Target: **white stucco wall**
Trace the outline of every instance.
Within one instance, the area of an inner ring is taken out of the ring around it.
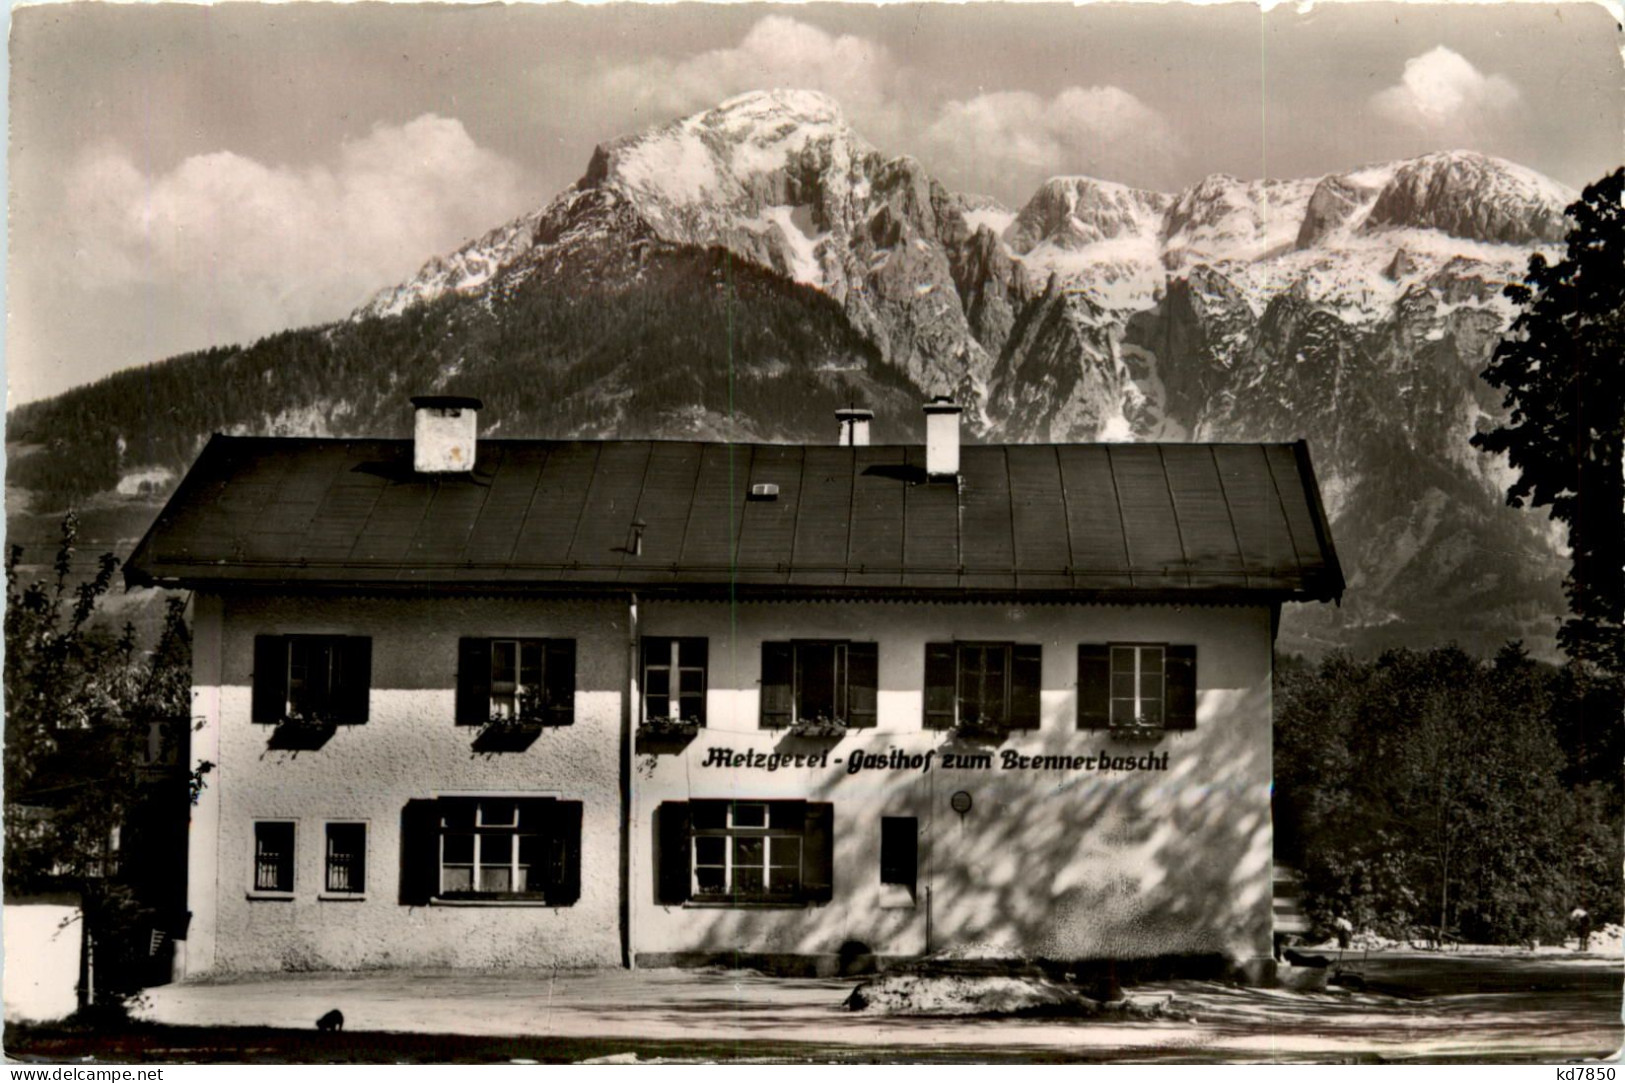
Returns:
[[[262,598],[198,596],[195,608],[195,698],[203,727],[194,737],[195,757],[216,764],[193,817],[189,887],[193,917],[183,955],[183,973],[407,966],[485,967],[615,965],[620,962],[620,783],[626,643],[626,606],[607,602],[541,602],[491,598]],[[583,803],[580,898],[571,906],[500,905],[408,906],[399,903],[402,810],[408,801],[453,793],[551,796]],[[575,724],[548,729],[524,752],[478,753],[472,748],[478,729],[453,723],[459,636],[566,636],[578,640]],[[254,636],[265,632],[372,636],[372,682],[368,723],[343,727],[318,751],[275,751],[266,747],[273,727],[250,722]],[[322,899],[325,822],[363,820],[368,826],[367,890],[363,901]],[[253,827],[257,819],[297,822],[295,891],[292,900],[252,898]]]
[[[629,886],[632,950],[645,956],[728,951],[829,956],[850,939],[895,957],[959,945],[991,953],[1086,959],[1220,953],[1240,963],[1270,956],[1270,612],[1268,607],[988,605],[901,603],[711,603],[645,600],[639,608],[641,635],[709,636],[708,728],[682,751],[634,756]],[[559,601],[486,598],[259,598],[198,595],[195,602],[196,758],[216,763],[191,824],[190,933],[177,954],[182,973],[321,968],[617,965],[621,960],[621,787],[628,625],[626,600]],[[571,907],[401,905],[400,813],[407,801],[454,792],[550,795],[583,802],[580,899]],[[664,800],[801,798],[835,804],[834,901],[811,908],[753,910],[656,903],[652,813]],[[1042,726],[1001,746],[1022,755],[1167,756],[1167,770],[1006,770],[996,749],[991,770],[943,770],[946,735],[922,728],[923,643],[958,638],[1043,644]],[[459,636],[563,636],[577,639],[576,724],[547,731],[525,752],[477,754],[473,730],[453,724]],[[266,748],[271,728],[250,722],[253,639],[256,634],[330,633],[373,637],[370,721],[340,729],[321,750],[280,753]],[[821,637],[875,640],[879,645],[879,726],[834,743],[797,742],[757,726],[762,641]],[[1198,728],[1147,744],[1076,729],[1076,646],[1112,640],[1197,645]],[[369,824],[368,889],[364,902],[320,899],[324,823],[359,819]],[[250,898],[254,820],[291,819],[298,823],[296,889],[292,901]],[[880,893],[880,817],[917,816],[921,826],[919,891],[911,907]],[[712,749],[829,752],[829,767],[770,771],[705,766]],[[936,751],[930,771],[847,770],[853,754]],[[955,791],[969,792],[975,805],[962,817],[948,805]]]
[[[1269,607],[1104,607],[895,604],[664,604],[646,606],[643,634],[710,636],[708,729],[678,754],[638,755],[635,775],[633,920],[635,950],[645,954],[723,951],[828,955],[853,939],[884,955],[912,955],[930,949],[961,945],[989,953],[1084,959],[1219,953],[1239,963],[1270,956],[1271,629]],[[834,901],[805,909],[745,909],[657,905],[653,811],[664,801],[796,797],[835,804]],[[1042,643],[1042,728],[1011,737],[1002,747],[1017,753],[1128,757],[1167,753],[1166,771],[1007,770],[997,749],[990,770],[942,770],[945,735],[922,728],[924,642],[957,638]],[[871,639],[879,642],[879,725],[833,744],[797,742],[757,727],[761,642],[765,640],[820,637]],[[1197,646],[1198,719],[1195,731],[1167,735],[1154,745],[1076,729],[1077,645],[1111,641],[1193,643]],[[916,816],[921,826],[919,890],[913,908],[884,908],[879,879],[880,817]],[[717,747],[767,752],[830,749],[829,767],[777,770],[704,766]],[[937,750],[931,770],[847,770],[856,752],[887,754],[894,748],[913,754]],[[961,818],[948,803],[957,790],[971,794],[974,808]]]

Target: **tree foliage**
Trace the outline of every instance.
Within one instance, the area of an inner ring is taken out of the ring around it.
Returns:
[[[1567,213],[1573,222],[1564,259],[1550,265],[1541,254],[1532,255],[1524,282],[1507,285],[1504,293],[1523,308],[1482,375],[1492,385],[1504,391],[1509,423],[1473,437],[1473,444],[1488,452],[1505,453],[1519,477],[1508,491],[1508,503],[1550,508],[1551,517],[1566,524],[1573,563],[1566,587],[1571,614],[1558,639],[1571,656],[1625,678],[1625,487],[1622,483],[1622,445],[1625,441],[1625,269],[1625,168],[1589,186]]]
[[[115,637],[99,621],[98,605],[110,590],[117,561],[104,553],[89,579],[75,579],[77,518],[66,515],[49,577],[26,583],[21,573],[22,547],[12,546],[6,563],[5,664],[5,877],[8,894],[69,891],[79,894],[87,930],[98,947],[100,991],[116,998],[139,985],[142,975],[124,959],[145,953],[150,928],[167,920],[155,914],[154,881],[160,894],[174,894],[174,855],[179,852],[184,886],[185,810],[211,765],[190,769],[185,757],[190,721],[190,640],[180,599],[170,600],[161,636],[151,653],[139,652],[132,627]]]
[[[1277,857],[1302,869],[1308,913],[1326,925],[1339,917],[1395,936],[1421,929],[1440,930],[1479,942],[1512,943],[1561,936],[1567,912],[1581,904],[1600,920],[1620,920],[1621,806],[1617,756],[1610,775],[1600,762],[1569,754],[1559,739],[1580,716],[1602,705],[1572,674],[1535,662],[1515,643],[1487,664],[1452,646],[1428,651],[1393,650],[1368,663],[1333,654],[1317,668],[1284,664],[1278,674],[1275,754]]]

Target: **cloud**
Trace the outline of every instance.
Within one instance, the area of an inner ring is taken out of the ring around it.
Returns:
[[[1439,135],[1468,135],[1497,121],[1520,104],[1521,94],[1511,81],[1500,75],[1485,75],[1461,55],[1442,45],[1406,61],[1399,83],[1371,95],[1370,108],[1382,118],[1424,133]]]
[[[946,166],[978,189],[1004,195],[1015,176],[1023,189],[1055,173],[1086,173],[1110,180],[1165,171],[1168,163],[1184,154],[1178,137],[1165,117],[1129,92],[1114,86],[1068,87],[1048,100],[1027,91],[1002,91],[944,103],[923,137]]]
[[[782,88],[813,89],[830,93],[856,112],[885,106],[898,69],[885,47],[853,34],[836,35],[790,17],[775,15],[757,21],[736,46],[710,50],[676,62],[656,57],[637,64],[607,68],[601,76],[602,91],[656,112],[685,113],[710,106],[746,90]]]
[[[525,194],[517,166],[476,144],[458,120],[426,114],[400,126],[379,125],[363,138],[341,144],[331,162],[296,168],[268,164],[225,150],[188,157],[168,171],[144,173],[118,145],[83,152],[65,176],[62,220],[69,239],[58,272],[90,292],[185,288],[223,324],[217,330],[238,338],[342,316],[377,288],[409,276],[430,253],[445,251],[524,209]]]
[[[888,153],[915,153],[950,183],[1009,199],[1024,200],[1034,185],[1056,172],[1094,172],[1110,179],[1171,175],[1171,163],[1183,154],[1168,120],[1129,92],[1115,86],[1071,87],[1048,99],[1026,91],[989,92],[967,100],[940,101],[928,79],[874,40],[851,34],[835,34],[787,15],[770,15],[755,22],[737,44],[678,59],[652,57],[634,64],[600,68],[572,87],[559,75],[548,81],[582,113],[600,113],[608,126],[656,122],[702,110],[749,89],[800,88],[823,91],[837,100],[856,131]]]

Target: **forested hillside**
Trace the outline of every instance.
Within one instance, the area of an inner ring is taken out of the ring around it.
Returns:
[[[919,392],[846,323],[837,304],[825,295],[725,253],[678,246],[625,255],[639,264],[631,277],[532,277],[499,300],[450,296],[393,317],[285,332],[246,346],[214,349],[127,371],[52,400],[18,408],[10,418],[8,486],[29,490],[33,512],[49,513],[117,487],[121,479],[156,466],[180,475],[212,432],[407,435],[410,430],[409,396],[443,389],[481,397],[483,431],[506,438],[621,435],[820,441],[833,439],[833,410],[857,400],[877,410],[880,439],[910,440],[919,432]]]

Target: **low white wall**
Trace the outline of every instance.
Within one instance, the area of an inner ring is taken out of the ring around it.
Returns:
[[[70,1016],[77,1008],[76,988],[80,967],[82,931],[80,913],[75,905],[32,903],[7,903],[3,910],[4,971],[3,988],[4,1017],[7,1021],[50,1022]]]

